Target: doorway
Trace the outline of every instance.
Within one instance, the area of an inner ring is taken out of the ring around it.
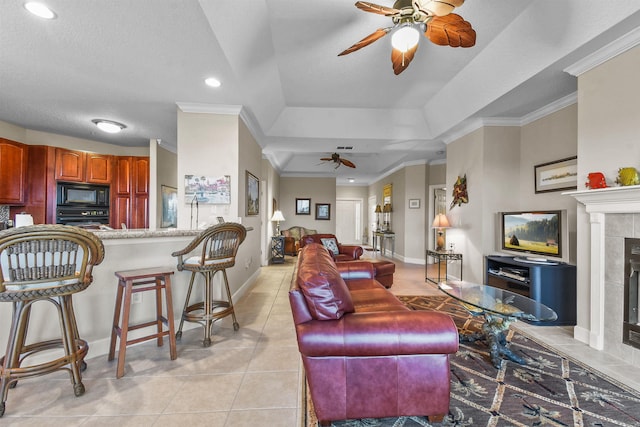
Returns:
[[[362,223],[363,219],[363,213],[362,209],[363,201],[359,199],[342,199],[336,201],[336,237],[339,242],[346,244],[354,244],[361,245],[363,233]]]

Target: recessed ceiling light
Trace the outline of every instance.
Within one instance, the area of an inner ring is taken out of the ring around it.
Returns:
[[[92,122],[101,130],[108,133],[117,133],[126,128],[126,125],[113,121],[101,119],[93,119]]]
[[[28,2],[24,4],[25,9],[31,13],[41,18],[46,19],[54,19],[56,16],[54,12],[42,3],[36,2]]]
[[[216,88],[221,86],[221,82],[217,79],[213,77],[208,77],[210,78],[205,79],[205,84],[209,85],[208,86]]]
[[[355,179],[354,178],[350,178],[349,177],[348,182],[351,183],[355,182]]]

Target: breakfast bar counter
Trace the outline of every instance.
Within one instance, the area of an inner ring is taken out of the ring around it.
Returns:
[[[74,308],[81,336],[90,343],[89,358],[108,353],[117,285],[116,271],[155,267],[163,268],[175,271],[172,281],[174,308],[174,318],[179,320],[181,303],[185,300],[190,274],[176,270],[177,259],[170,254],[186,247],[202,230],[157,229],[157,230],[129,229],[125,230],[96,230],[92,232],[103,241],[105,252],[104,261],[93,268],[93,282],[86,290],[73,296]],[[52,309],[43,305],[41,310],[36,303],[33,310],[29,329],[30,339],[47,339],[59,333],[58,325],[45,319],[51,318],[45,310]],[[231,290],[237,300],[250,286],[259,272],[259,267],[255,272],[247,266],[237,266],[229,270],[230,282],[236,284],[237,290]],[[131,306],[131,323],[147,321],[155,316],[155,299],[145,294],[141,301]],[[7,324],[11,323],[11,310],[1,310],[0,315],[0,323]],[[5,345],[7,341],[8,328],[2,328],[0,332],[0,345]]]

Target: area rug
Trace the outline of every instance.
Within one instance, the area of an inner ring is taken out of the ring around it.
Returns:
[[[503,361],[500,369],[493,368],[484,342],[461,343],[459,351],[451,357],[451,400],[449,413],[441,423],[430,423],[426,417],[408,417],[336,421],[332,425],[336,427],[404,427],[423,426],[427,427],[510,426],[640,426],[640,393],[614,380],[575,360],[569,355],[561,354],[524,333],[511,329],[507,338],[513,351],[528,361],[527,365],[520,365],[507,360]],[[476,332],[481,324],[480,319],[471,316],[453,299],[446,297],[400,296],[401,300],[413,309],[442,311],[451,314],[460,332]],[[317,423],[310,397],[306,392],[306,416],[304,422],[305,427],[315,427]]]

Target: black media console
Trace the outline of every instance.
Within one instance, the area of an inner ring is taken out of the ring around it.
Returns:
[[[551,322],[537,322],[533,324],[548,325],[576,325],[576,267],[569,264],[549,262],[538,262],[526,260],[518,261],[519,257],[505,256],[486,256],[485,284],[495,287],[508,290],[526,296],[551,308],[558,314],[558,320]]]

